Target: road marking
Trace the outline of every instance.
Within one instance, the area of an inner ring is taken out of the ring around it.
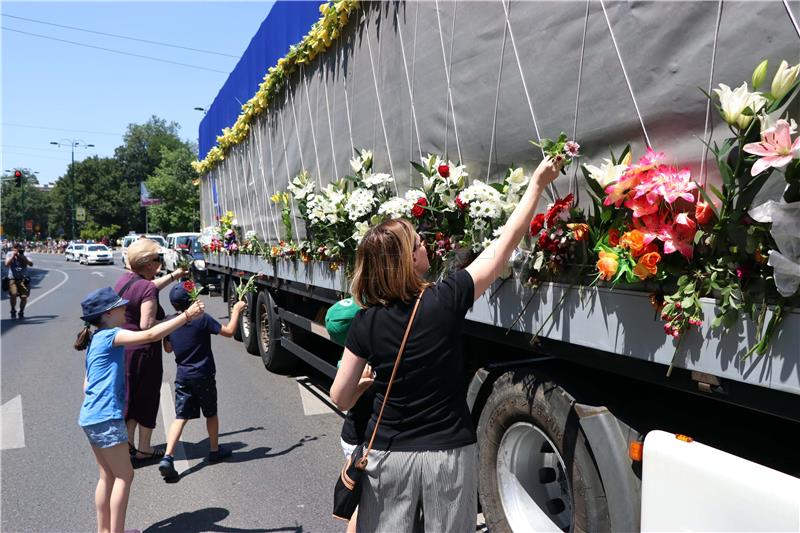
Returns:
[[[19,395],[0,406],[0,450],[4,450],[25,447],[24,427],[23,420],[21,395]]]
[[[326,400],[330,401],[326,394],[312,385],[308,380],[300,378],[298,382],[299,391],[304,412],[306,416],[325,414],[333,414],[332,407],[318,396],[323,396]]]
[[[100,276],[102,278],[106,277],[105,276],[103,273],[96,271],[92,271],[92,273],[90,274]]]
[[[61,273],[65,276],[64,280],[63,280],[54,287],[45,292],[33,299],[28,302],[26,309],[35,303],[53,292],[58,289],[63,285],[69,280],[69,275],[65,272],[61,270],[57,269],[47,269],[48,272],[52,271]]]
[[[175,411],[175,406],[173,400],[173,396],[170,384],[162,381],[160,393],[161,405],[161,410],[165,428],[165,436],[168,437],[171,424],[175,419],[174,415]],[[177,443],[173,454],[175,458],[174,463],[176,470],[180,473],[187,470],[191,467],[185,458],[186,454],[181,440],[179,439]],[[183,457],[180,459],[177,457]]]

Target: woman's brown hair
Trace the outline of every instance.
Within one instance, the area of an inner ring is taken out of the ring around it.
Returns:
[[[413,259],[415,248],[416,232],[408,220],[394,219],[383,222],[368,231],[357,249],[355,269],[350,293],[360,307],[383,306],[399,301],[410,303],[428,284],[415,273]]]

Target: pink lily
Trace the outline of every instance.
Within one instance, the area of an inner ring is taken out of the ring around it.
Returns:
[[[789,122],[784,119],[776,121],[776,125],[761,132],[762,141],[755,143],[748,143],[743,148],[745,152],[762,157],[753,164],[750,175],[755,176],[771,167],[776,168],[784,167],[797,157],[800,150],[800,136],[792,142]]]

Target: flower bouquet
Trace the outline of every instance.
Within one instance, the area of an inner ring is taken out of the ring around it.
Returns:
[[[199,297],[202,291],[203,287],[196,284],[193,281],[189,280],[184,282],[183,282],[182,286],[187,293],[191,302],[196,301]]]
[[[562,174],[566,173],[565,168],[570,165],[573,159],[579,157],[580,145],[573,140],[569,140],[566,134],[562,132],[556,140],[552,140],[547,138],[542,138],[538,143],[534,141],[529,141],[535,146],[539,147],[545,155],[549,156],[557,163],[563,162],[561,169]]]
[[[240,279],[238,284],[235,289],[236,289],[237,297],[238,301],[244,301],[248,293],[254,293],[258,290],[255,284],[255,280],[258,274],[253,274],[244,284],[242,279]]]

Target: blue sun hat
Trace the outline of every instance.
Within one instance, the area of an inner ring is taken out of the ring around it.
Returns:
[[[105,287],[92,292],[81,301],[83,315],[81,319],[87,322],[98,317],[104,313],[121,306],[127,305],[129,301],[120,297],[111,287]]]

